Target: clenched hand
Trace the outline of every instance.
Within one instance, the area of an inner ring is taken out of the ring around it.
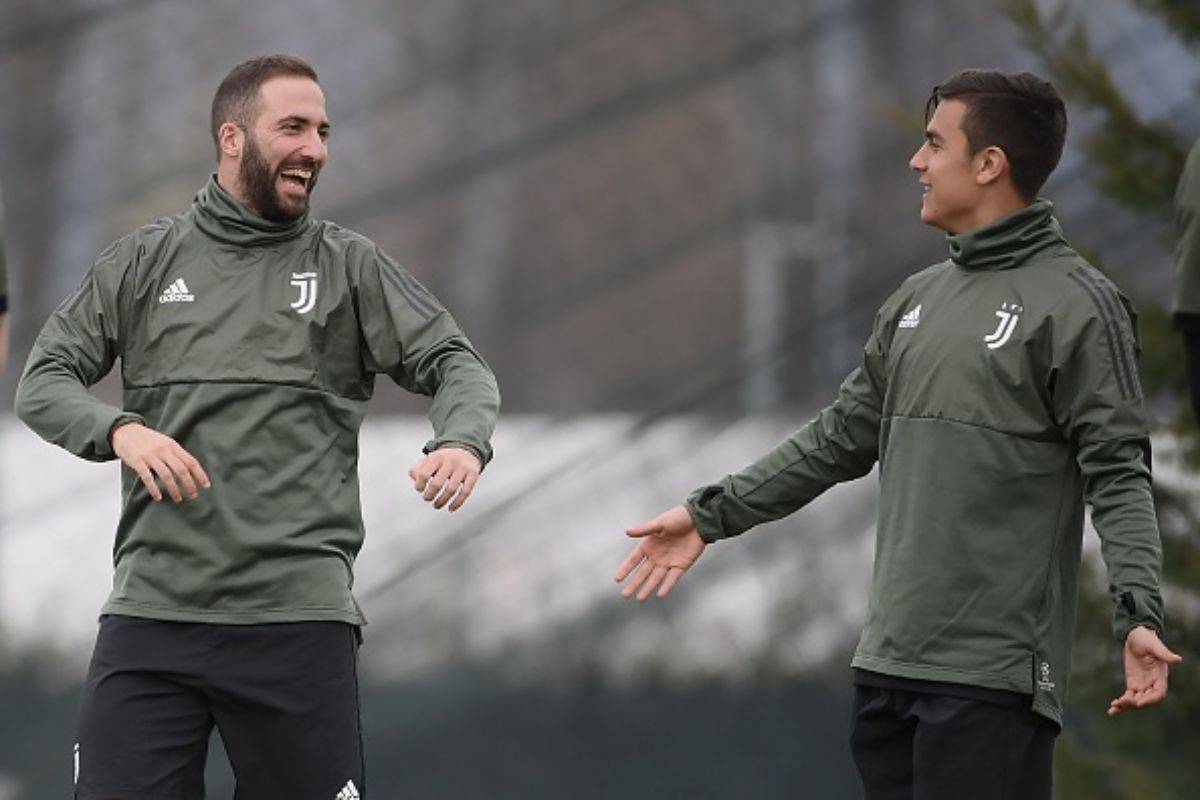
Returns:
[[[433,451],[416,462],[409,470],[416,491],[422,494],[423,499],[433,503],[434,509],[441,509],[449,503],[449,511],[454,512],[466,502],[477,482],[482,468],[479,458],[468,450],[457,447],[445,447]]]
[[[118,425],[110,434],[113,450],[123,463],[136,473],[155,502],[163,499],[163,493],[158,484],[162,484],[173,501],[179,503],[185,498],[193,500],[198,497],[200,487],[207,489],[212,485],[198,461],[172,438],[136,422]]]

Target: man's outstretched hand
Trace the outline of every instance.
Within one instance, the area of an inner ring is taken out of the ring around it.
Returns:
[[[197,460],[172,438],[136,422],[126,422],[111,431],[109,436],[114,453],[138,475],[148,492],[155,501],[163,500],[163,493],[159,486],[160,482],[175,503],[182,502],[185,496],[189,501],[198,498],[198,487],[211,488],[210,480]]]
[[[677,506],[642,524],[628,529],[627,535],[641,540],[620,566],[614,578],[618,582],[624,581],[636,569],[636,573],[620,592],[627,599],[637,593],[638,602],[645,601],[658,586],[658,597],[665,597],[687,569],[691,567],[703,552],[706,545],[696,529],[691,516],[683,506]]]
[[[1168,649],[1152,629],[1138,625],[1129,632],[1124,645],[1124,665],[1126,680],[1126,691],[1111,702],[1107,714],[1112,717],[1123,712],[1156,704],[1165,698],[1167,691],[1168,666],[1181,663],[1182,658]]]
[[[466,502],[477,482],[482,468],[479,458],[473,452],[457,447],[446,447],[432,451],[416,462],[409,470],[409,475],[414,482],[414,488],[427,501],[432,502],[435,509],[441,509],[449,503],[449,512],[455,511]]]

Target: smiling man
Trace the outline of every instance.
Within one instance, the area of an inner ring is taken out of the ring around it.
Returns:
[[[218,167],[187,212],[140,229],[106,249],[76,292],[51,316],[35,344],[18,389],[17,412],[43,438],[89,460],[123,460],[123,507],[114,550],[115,581],[103,614],[81,704],[75,753],[77,798],[202,798],[207,742],[216,724],[238,780],[237,797],[335,799],[364,795],[356,664],[362,614],[351,592],[353,563],[363,541],[357,470],[357,436],[377,374],[385,374],[410,391],[430,395],[434,436],[409,472],[417,491],[437,508],[461,508],[487,460],[500,399],[493,375],[437,300],[369,240],[332,223],[309,218],[309,199],[327,160],[330,125],[316,72],[301,59],[279,55],[257,58],[236,67],[220,85],[211,108]],[[124,405],[111,408],[85,391],[108,372],[121,359]]]
[[[835,483],[861,477],[879,463],[881,489],[873,580],[866,624],[853,658],[856,691],[851,747],[868,798],[1050,798],[1053,742],[1061,724],[1073,635],[1085,499],[1102,542],[1114,604],[1114,634],[1124,649],[1126,689],[1108,708],[1113,715],[1159,702],[1166,694],[1168,665],[1181,660],[1162,644],[1161,550],[1150,486],[1148,430],[1138,375],[1135,315],[1124,295],[1065,243],[1050,204],[1036,195],[1059,160],[1066,134],[1066,110],[1054,87],[1033,75],[968,70],[935,88],[927,104],[925,142],[909,162],[922,187],[921,220],[946,232],[951,258],[913,275],[885,302],[876,317],[860,366],[844,381],[838,399],[782,445],[739,473],[697,490],[682,504],[628,532],[641,540],[618,570],[625,597],[665,596],[708,545],[796,511]]]

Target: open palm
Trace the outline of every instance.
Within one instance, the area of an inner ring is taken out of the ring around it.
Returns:
[[[683,506],[677,506],[648,521],[627,530],[627,536],[640,539],[638,544],[623,561],[614,577],[618,583],[633,575],[621,590],[622,597],[629,598],[636,594],[639,602],[646,600],[657,589],[659,598],[666,596],[686,570],[690,568],[704,551],[706,544],[697,531],[689,513]]]
[[[1154,631],[1144,625],[1132,628],[1126,639],[1123,652],[1126,681],[1126,691],[1110,703],[1108,715],[1114,716],[1124,711],[1146,707],[1162,701],[1166,697],[1169,665],[1176,665],[1182,662],[1182,658],[1167,648],[1160,640]]]

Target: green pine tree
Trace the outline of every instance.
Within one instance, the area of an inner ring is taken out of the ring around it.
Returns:
[[[1121,685],[1120,652],[1108,629],[1112,603],[1107,594],[1101,563],[1086,563],[1066,726],[1059,745],[1056,764],[1056,796],[1064,800],[1103,800],[1107,798],[1194,798],[1200,782],[1200,620],[1195,612],[1200,599],[1200,517],[1194,497],[1158,482],[1154,489],[1163,541],[1167,612],[1166,643],[1186,660],[1171,672],[1168,698],[1165,705],[1108,719],[1103,713]],[[1057,0],[1049,10],[1039,0],[998,0],[1028,48],[1040,61],[1046,74],[1073,107],[1097,114],[1099,121],[1086,132],[1080,147],[1097,174],[1095,188],[1102,196],[1144,219],[1152,245],[1157,238],[1163,255],[1158,268],[1168,269],[1174,190],[1195,133],[1177,130],[1166,120],[1144,120],[1115,83],[1105,54],[1094,51],[1082,19],[1087,6],[1083,0]],[[1200,467],[1200,441],[1187,399],[1181,342],[1165,309],[1151,298],[1134,298],[1141,313],[1142,373],[1150,408],[1170,410],[1156,422],[1157,434],[1178,445],[1182,462],[1193,471]],[[1154,15],[1200,59],[1200,4],[1193,0],[1126,0],[1146,14]],[[1086,254],[1103,269],[1106,253],[1093,250]]]

